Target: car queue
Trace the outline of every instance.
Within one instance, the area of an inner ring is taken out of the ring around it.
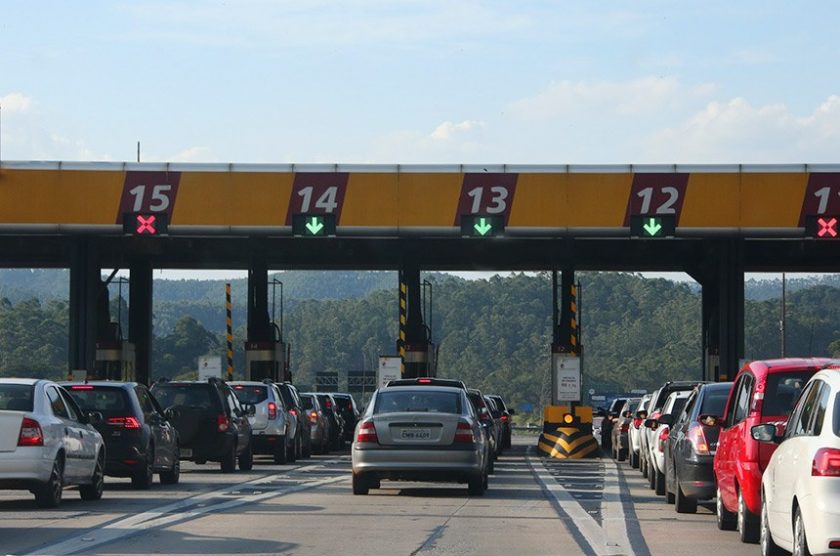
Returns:
[[[762,555],[840,554],[840,363],[825,358],[787,359],[746,362],[732,382],[716,383],[694,382],[668,382],[640,400],[637,409],[631,410],[633,400],[626,400],[623,409],[607,414],[606,419],[617,433],[605,447],[618,462],[628,458],[631,468],[639,468],[653,490],[680,513],[695,513],[700,501],[713,501],[719,530],[736,530],[742,543],[759,543]],[[626,423],[627,441],[619,437]]]

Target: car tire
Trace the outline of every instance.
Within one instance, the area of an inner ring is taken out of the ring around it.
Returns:
[[[650,490],[656,488],[656,473],[655,464],[649,461],[648,466],[648,481]]]
[[[639,468],[640,463],[639,460],[639,455],[631,450],[629,456],[629,461],[631,468],[635,469]]]
[[[811,556],[811,553],[808,547],[806,534],[803,520],[800,508],[798,506],[795,511],[794,518],[793,531],[794,535],[792,556]]]
[[[228,453],[223,456],[220,465],[221,471],[224,473],[231,473],[235,471],[236,465],[236,444],[235,439]]]
[[[278,441],[274,448],[273,456],[273,460],[275,464],[286,464],[288,459],[288,451],[287,438],[284,434],[284,436],[279,437]]]
[[[749,511],[747,507],[741,491],[739,491],[737,521],[737,525],[740,538],[743,543],[758,543],[760,532],[760,525],[758,516]]]
[[[161,472],[159,475],[161,483],[167,485],[173,485],[178,483],[180,479],[180,458],[179,449],[176,447],[174,455],[174,461],[170,470]]]
[[[366,477],[362,475],[353,473],[352,478],[352,489],[354,495],[367,495],[370,487],[368,481]]]
[[[251,441],[249,440],[248,446],[240,454],[238,458],[239,469],[243,471],[250,471],[253,467],[253,446]]]
[[[493,458],[488,458],[487,470],[487,474],[495,474],[495,466]]]
[[[486,489],[486,484],[485,480],[487,473],[476,475],[469,477],[468,482],[468,494],[471,496],[483,496]]]
[[[768,508],[762,492],[761,519],[759,542],[762,556],[781,556],[786,554],[773,540],[769,527],[769,523]]]
[[[151,444],[146,451],[145,465],[131,476],[132,488],[139,490],[145,490],[152,487],[154,475],[153,471],[154,453],[154,449]]]
[[[674,499],[675,511],[678,513],[683,513],[694,514],[697,510],[697,499],[693,497],[687,496],[684,494],[681,488],[678,476],[675,476],[675,490]]]
[[[716,517],[717,525],[720,530],[735,530],[737,526],[737,522],[735,514],[727,510],[723,504],[720,489],[720,487],[717,487],[716,494]]]
[[[48,480],[34,489],[35,500],[38,508],[54,508],[59,506],[62,498],[64,475],[64,461],[63,457],[60,453],[54,462]]]
[[[648,478],[648,466],[646,457],[640,455],[640,470],[644,478]]]
[[[657,469],[653,472],[654,478],[654,490],[657,495],[666,495],[665,479],[665,475]]]
[[[104,452],[100,451],[97,458],[91,478],[91,483],[78,486],[81,499],[87,501],[93,501],[101,499],[104,489],[104,475],[105,459]]]
[[[310,458],[312,454],[312,448],[311,437],[307,438],[305,442],[302,442],[303,447],[302,452],[303,450],[303,458],[306,459]]]

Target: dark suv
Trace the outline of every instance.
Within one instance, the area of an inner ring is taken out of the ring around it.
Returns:
[[[152,485],[154,473],[159,473],[161,484],[174,484],[179,481],[180,469],[177,431],[168,421],[163,411],[145,385],[129,382],[106,381],[83,383],[63,383],[66,389],[85,412],[100,412],[104,418],[92,424],[102,435],[106,448],[105,475],[121,477],[131,477],[133,488],[146,489]]]
[[[340,414],[344,421],[344,439],[348,442],[352,442],[356,425],[360,416],[360,412],[352,395],[348,393],[332,393],[332,396],[339,409]]]
[[[235,470],[237,459],[241,470],[251,470],[253,463],[253,455],[251,439],[251,428],[248,418],[254,411],[254,406],[249,404],[241,405],[230,386],[222,380],[212,378],[205,381],[173,381],[161,380],[152,385],[152,393],[169,414],[172,422],[178,432],[180,441],[180,458],[202,464],[209,460],[220,462],[222,472],[229,473]]]

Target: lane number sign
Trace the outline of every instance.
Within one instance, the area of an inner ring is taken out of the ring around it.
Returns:
[[[631,216],[674,216],[675,225],[678,225],[688,183],[689,174],[669,173],[638,173],[634,175],[625,218],[624,226],[630,226]]]

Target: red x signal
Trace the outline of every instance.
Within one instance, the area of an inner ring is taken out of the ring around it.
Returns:
[[[164,213],[146,213],[124,213],[122,220],[124,234],[134,235],[155,236],[166,235],[168,232],[168,225],[169,221],[168,216]]]
[[[837,226],[838,222],[837,218],[832,218],[827,220],[824,218],[818,218],[817,223],[820,228],[817,232],[817,236],[821,238],[825,237],[829,237],[834,238],[838,236]]]
[[[137,234],[149,234],[153,235],[157,233],[155,228],[156,216],[154,215],[150,215],[147,217],[138,214],[136,218],[137,218],[136,223],[137,224],[136,231]]]

